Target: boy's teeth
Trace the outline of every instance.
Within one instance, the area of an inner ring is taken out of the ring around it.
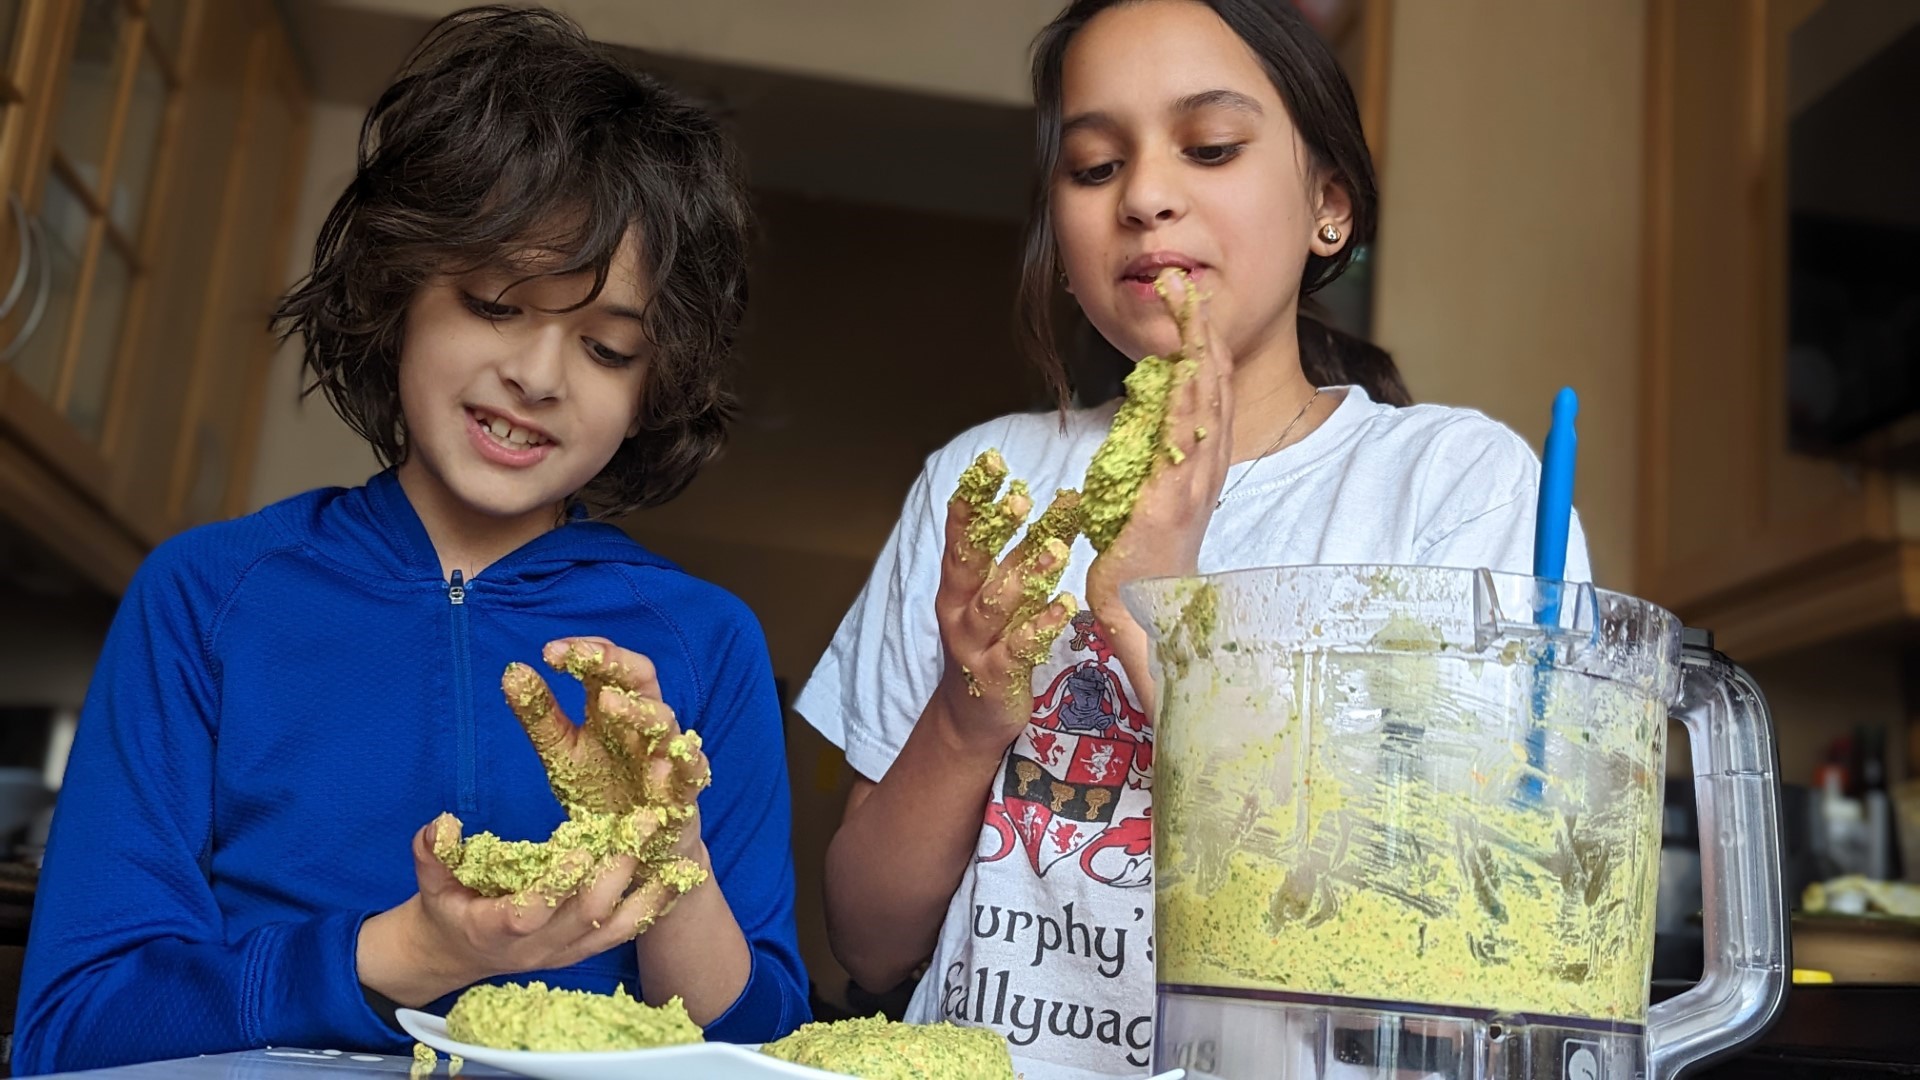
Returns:
[[[477,415],[480,426],[498,440],[519,447],[531,447],[545,444],[546,439],[529,430],[515,426],[501,418]]]

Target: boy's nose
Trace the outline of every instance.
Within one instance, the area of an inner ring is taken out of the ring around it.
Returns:
[[[526,402],[552,401],[562,396],[565,386],[565,350],[570,335],[562,328],[552,328],[527,339],[505,359],[500,368],[502,379]]]

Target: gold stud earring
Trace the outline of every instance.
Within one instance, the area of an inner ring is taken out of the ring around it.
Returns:
[[[1328,244],[1338,243],[1341,238],[1341,232],[1337,226],[1330,222],[1321,226],[1318,232],[1319,239]]]

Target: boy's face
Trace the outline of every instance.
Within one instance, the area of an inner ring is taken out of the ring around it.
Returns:
[[[604,289],[590,305],[556,314],[580,301],[591,287],[591,274],[515,281],[539,270],[538,258],[520,270],[486,269],[461,277],[436,278],[417,293],[409,308],[399,372],[401,404],[407,427],[408,452],[401,471],[437,513],[477,514],[510,527],[522,519],[543,529],[551,524],[557,504],[582,488],[607,465],[623,440],[637,433],[649,351],[640,316],[649,294],[635,238],[631,233],[614,260]]]

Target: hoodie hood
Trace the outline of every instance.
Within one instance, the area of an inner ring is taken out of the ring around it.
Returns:
[[[387,469],[357,488],[335,488],[300,496],[267,509],[266,514],[288,533],[301,537],[322,557],[345,563],[345,568],[364,578],[388,579],[405,585],[445,584],[440,562],[429,535],[392,469]],[[478,577],[499,588],[529,585],[584,564],[611,563],[678,570],[677,565],[646,550],[617,526],[578,518],[537,537],[488,566]]]

